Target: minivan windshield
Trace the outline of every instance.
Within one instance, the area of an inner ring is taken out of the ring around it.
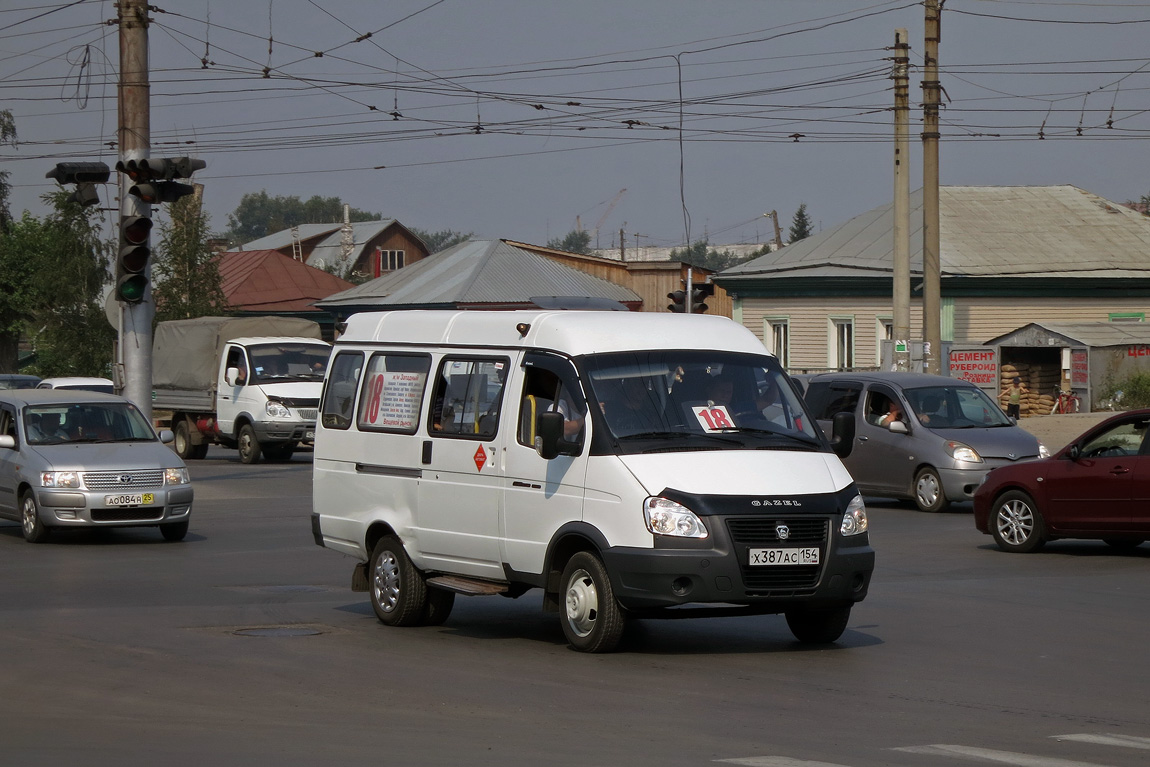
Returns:
[[[971,386],[934,386],[904,390],[907,401],[920,423],[932,429],[965,428],[976,428],[1012,426],[1012,422],[995,402],[979,388]]]
[[[146,419],[134,406],[126,402],[102,402],[96,403],[28,405],[24,413],[24,423],[27,442],[33,445],[43,445],[73,443],[155,441],[156,435]]]
[[[589,355],[581,360],[589,381],[589,394],[622,452],[644,452],[654,449],[667,449],[667,439],[676,440],[671,449],[822,449],[823,445],[797,394],[774,357],[719,351],[697,350],[660,350],[623,352]],[[656,439],[661,445],[637,444]]]

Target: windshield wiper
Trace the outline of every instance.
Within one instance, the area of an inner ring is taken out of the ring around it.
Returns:
[[[735,434],[739,430],[732,430],[721,434],[705,432],[705,433],[672,431],[651,431],[625,435],[615,438],[619,440],[630,439],[664,439],[673,438],[679,440],[698,438],[707,438],[725,443],[725,444],[742,445],[742,441],[723,434]]]

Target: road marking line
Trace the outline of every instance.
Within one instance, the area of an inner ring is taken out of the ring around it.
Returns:
[[[1007,764],[1016,767],[1106,767],[1097,763],[1076,761],[1050,757],[1044,757],[982,748],[942,744],[923,746],[901,747],[892,750],[909,753],[928,755],[949,756]]]
[[[1150,738],[1116,734],[1097,735],[1087,734],[1071,734],[1067,735],[1050,736],[1059,740],[1066,740],[1103,745],[1109,745],[1139,749],[1150,750]]]
[[[752,757],[715,760],[717,762],[739,765],[746,767],[847,767],[841,764],[802,760],[780,756],[763,756],[759,757]]]

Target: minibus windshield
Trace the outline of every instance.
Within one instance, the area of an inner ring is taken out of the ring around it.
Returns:
[[[581,361],[589,379],[591,399],[616,442],[675,439],[678,443],[691,436],[691,448],[716,449],[744,448],[819,449],[823,446],[813,423],[804,410],[802,402],[774,357],[706,350],[659,350],[608,353],[588,356]]]

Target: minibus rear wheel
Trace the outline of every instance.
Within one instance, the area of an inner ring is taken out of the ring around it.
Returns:
[[[372,606],[378,619],[384,624],[394,626],[408,626],[419,625],[423,620],[428,597],[424,579],[411,562],[399,540],[393,536],[385,536],[378,541],[373,551],[369,565],[369,590]]]
[[[626,617],[615,598],[606,569],[599,558],[590,552],[582,551],[572,556],[564,569],[561,581],[563,585],[563,610],[562,627],[567,640],[575,649],[586,652],[611,652],[619,644],[625,629]]]

